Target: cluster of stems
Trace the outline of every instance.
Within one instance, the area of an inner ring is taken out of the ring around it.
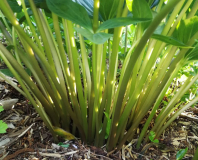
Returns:
[[[118,56],[119,48],[123,27],[114,28],[112,43],[110,40],[102,44],[92,44],[92,51],[91,64],[90,66],[89,59],[84,38],[81,34],[77,34],[81,48],[77,48],[74,27],[73,23],[52,13],[53,31],[49,26],[45,11],[37,8],[32,0],[29,1],[36,27],[32,23],[31,18],[28,14],[24,0],[21,0],[24,14],[26,18],[25,26],[28,26],[33,36],[32,40],[28,35],[18,21],[6,0],[0,0],[0,13],[6,17],[12,24],[12,28],[9,27],[5,19],[3,24],[0,20],[0,29],[9,44],[14,46],[13,53],[9,51],[0,43],[0,56],[18,81],[21,87],[20,89],[14,85],[0,72],[0,76],[6,80],[22,94],[28,98],[51,132],[56,140],[57,136],[54,127],[58,127],[63,129],[68,132],[81,137],[84,142],[93,144],[98,147],[106,144],[109,151],[115,148],[120,149],[127,140],[132,140],[139,125],[147,113],[151,110],[148,118],[141,132],[138,140],[137,147],[139,148],[143,139],[148,140],[147,131],[152,120],[155,115],[168,88],[182,66],[189,62],[185,55],[193,48],[182,48],[175,46],[167,45],[163,42],[151,38],[153,33],[167,15],[172,11],[161,34],[164,36],[171,36],[179,23],[187,11],[193,0],[188,0],[187,4],[184,0],[170,0],[167,4],[163,6],[163,0],[158,5],[156,10],[157,14],[153,19],[146,30],[142,30],[141,24],[137,25],[132,46],[128,52],[124,62],[123,63],[119,82],[116,81],[116,75],[118,63]],[[168,104],[161,112],[156,120],[152,129],[156,134],[156,139],[160,135],[179,114],[198,101],[198,96],[189,103],[179,108],[170,118],[169,116],[178,105],[176,105],[182,97],[198,78],[198,75],[193,77],[189,77]],[[100,0],[94,0],[93,8],[93,32],[96,32],[100,24],[98,19],[99,15]],[[120,0],[118,5],[116,18],[128,16],[128,9],[124,0]],[[188,46],[193,46],[198,36],[198,31],[187,43]],[[198,8],[195,4],[186,18],[193,17]],[[105,141],[106,131],[110,119],[111,125],[109,135]],[[31,70],[32,78],[25,72],[24,66]],[[109,67],[107,68],[106,60],[107,51],[109,54]],[[161,57],[160,62],[156,63],[160,55]],[[108,33],[108,29],[102,32]]]

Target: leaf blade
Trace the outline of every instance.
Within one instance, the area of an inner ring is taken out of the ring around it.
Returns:
[[[47,4],[49,9],[56,14],[61,17],[71,21],[74,23],[79,25],[91,31],[92,31],[92,23],[89,17],[87,12],[84,7],[70,0],[55,0],[57,1],[51,0],[47,0]]]
[[[114,18],[106,21],[100,25],[97,31],[97,32],[107,29],[109,29],[117,27],[125,26],[127,25],[139,23],[151,21],[151,19],[145,18],[139,18],[125,17],[121,17],[119,18]]]

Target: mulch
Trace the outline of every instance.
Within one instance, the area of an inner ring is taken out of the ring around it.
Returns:
[[[163,135],[159,139],[160,143],[156,144],[152,143],[142,144],[139,150],[136,149],[137,137],[142,128],[141,124],[137,130],[135,138],[129,143],[122,147],[121,151],[115,152],[116,151],[107,152],[104,145],[102,148],[98,148],[91,146],[82,143],[80,139],[69,141],[60,141],[59,145],[54,142],[51,134],[44,124],[42,120],[24,97],[8,84],[2,80],[0,82],[0,100],[11,99],[19,99],[17,103],[11,108],[0,113],[0,119],[7,123],[9,127],[6,134],[0,134],[0,160],[71,160],[85,160],[89,159],[94,160],[120,160],[118,159],[129,160],[172,160],[176,159],[176,153],[181,149],[188,147],[188,151],[184,158],[186,160],[191,160],[198,145],[198,108],[192,108],[185,112],[167,128]]]

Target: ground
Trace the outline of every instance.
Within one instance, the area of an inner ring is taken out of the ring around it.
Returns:
[[[88,159],[95,160],[108,160],[112,159],[114,160],[121,159],[126,160],[130,159],[147,160],[172,160],[176,159],[176,153],[181,149],[188,147],[188,151],[184,158],[185,160],[192,159],[193,156],[198,145],[198,111],[196,107],[192,108],[185,112],[167,128],[163,135],[159,139],[160,143],[156,144],[152,143],[142,144],[140,150],[136,150],[136,145],[137,139],[133,139],[133,141],[127,144],[118,152],[113,151],[108,153],[105,149],[105,146],[98,148],[83,144],[80,140],[68,141],[63,141],[59,145],[54,143],[52,136],[49,131],[45,126],[43,122],[34,109],[23,96],[18,93],[15,89],[2,80],[0,80],[0,101],[8,99],[12,100],[17,98],[18,102],[13,107],[8,105],[8,109],[0,113],[0,119],[7,123],[9,127],[6,134],[0,134],[0,160],[57,160],[61,159],[76,160],[84,160]],[[140,126],[137,130],[137,138],[139,131],[143,128]],[[144,125],[145,118],[142,122]]]

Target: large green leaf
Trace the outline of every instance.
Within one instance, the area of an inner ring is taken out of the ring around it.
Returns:
[[[181,20],[180,24],[177,27],[173,35],[176,38],[184,43],[187,43],[192,36],[197,32],[198,32],[198,17],[196,16],[193,17],[189,19]]]
[[[133,17],[136,18],[149,18],[149,19],[153,18],[152,10],[150,8],[148,4],[145,0],[133,0],[132,9]],[[149,22],[144,22],[146,23],[142,23],[141,26],[142,30],[145,30],[148,26],[151,23]]]
[[[19,5],[17,1],[15,0],[7,0],[7,1],[11,8],[13,12],[18,13],[20,13],[22,11],[22,7],[20,6]]]
[[[76,3],[71,0],[47,0],[47,4],[50,10],[59,16],[69,20],[76,24],[77,24],[91,31],[92,29],[92,23],[85,8],[80,5]]]
[[[100,7],[99,9],[100,13],[102,16],[104,20],[105,21],[109,19],[114,18],[117,12],[117,10],[119,3],[120,0],[100,0]]]
[[[151,19],[141,18],[124,17],[119,17],[121,18],[114,18],[106,21],[100,25],[97,31],[97,32],[107,29],[115,28],[116,27],[125,26],[127,25],[140,23],[145,22],[151,21]]]
[[[185,48],[191,48],[193,47],[189,46],[186,45],[182,42],[178,40],[173,37],[170,37],[159,34],[153,34],[152,37],[154,39],[156,39],[166,43],[172,45]]]
[[[112,34],[102,33],[104,32],[95,33],[94,35],[94,33],[82,28],[75,28],[75,30],[81,34],[81,35],[85,37],[92,42],[96,44],[102,44],[108,40],[109,38],[113,36]]]

